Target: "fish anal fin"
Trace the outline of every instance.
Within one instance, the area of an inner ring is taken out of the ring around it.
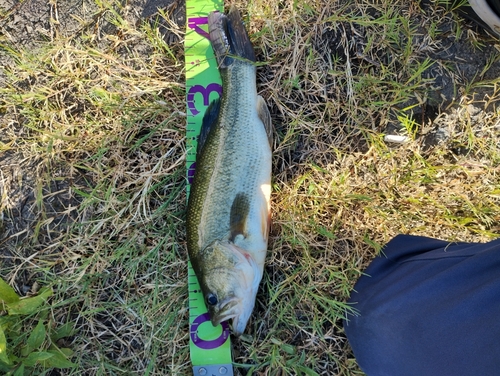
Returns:
[[[259,118],[260,118],[264,125],[268,138],[269,144],[272,149],[273,143],[273,129],[271,117],[269,110],[266,103],[264,99],[259,95],[257,98],[257,110]]]
[[[271,226],[271,215],[270,211],[267,210],[267,204],[266,206],[266,210],[262,210],[262,217],[261,221],[262,225],[262,233],[266,243],[267,243],[270,230]]]

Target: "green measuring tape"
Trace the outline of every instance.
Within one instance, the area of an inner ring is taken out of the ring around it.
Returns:
[[[197,141],[204,113],[211,101],[219,97],[222,92],[221,81],[216,61],[208,37],[208,14],[213,10],[223,11],[223,2],[219,0],[186,0],[186,16],[187,22],[185,42],[186,89],[187,109],[187,128],[186,132],[187,146],[187,175],[188,179],[187,192],[189,197],[190,188],[195,171]],[[190,262],[188,262],[188,277],[190,324],[190,352],[194,376],[200,376],[233,375],[229,326],[226,321],[216,327],[212,326],[210,319],[198,281]]]

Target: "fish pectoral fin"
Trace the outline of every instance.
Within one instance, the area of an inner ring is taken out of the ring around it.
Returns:
[[[203,118],[199,137],[198,141],[197,152],[197,156],[200,155],[210,132],[215,126],[219,115],[221,102],[220,98],[217,98],[210,103],[205,113]]]
[[[271,149],[272,149],[273,145],[273,129],[271,117],[269,110],[266,103],[264,99],[259,95],[257,98],[257,109],[258,115],[262,122],[263,122]]]
[[[250,209],[250,201],[247,195],[242,192],[236,193],[236,195],[231,206],[230,215],[230,233],[231,231],[230,240],[234,241],[237,236],[240,235],[246,236],[246,224]]]

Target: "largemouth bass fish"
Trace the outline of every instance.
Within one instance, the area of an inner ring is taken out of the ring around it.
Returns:
[[[200,284],[213,326],[232,318],[232,330],[235,335],[242,334],[253,310],[258,287],[262,277],[270,224],[271,162],[272,127],[270,114],[263,98],[257,95],[255,57],[253,47],[236,8],[231,8],[227,16],[216,11],[208,16],[209,33],[223,83],[223,94],[221,98],[211,103],[205,114],[198,143],[196,169],[187,208],[187,246],[192,266]]]

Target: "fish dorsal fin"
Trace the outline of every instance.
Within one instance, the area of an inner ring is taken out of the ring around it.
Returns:
[[[269,144],[272,149],[273,145],[273,129],[271,117],[269,110],[266,103],[264,99],[259,95],[257,99],[257,109],[259,118],[260,118],[264,125],[268,138]]]
[[[230,217],[230,240],[233,241],[235,240],[236,236],[241,235],[246,236],[246,224],[247,218],[249,214],[250,208],[250,201],[247,195],[242,192],[236,193],[236,195],[231,206]]]
[[[221,101],[219,97],[218,99],[213,100],[207,108],[203,118],[199,137],[198,142],[197,151],[197,155],[200,155],[210,132],[215,126],[219,114]]]

